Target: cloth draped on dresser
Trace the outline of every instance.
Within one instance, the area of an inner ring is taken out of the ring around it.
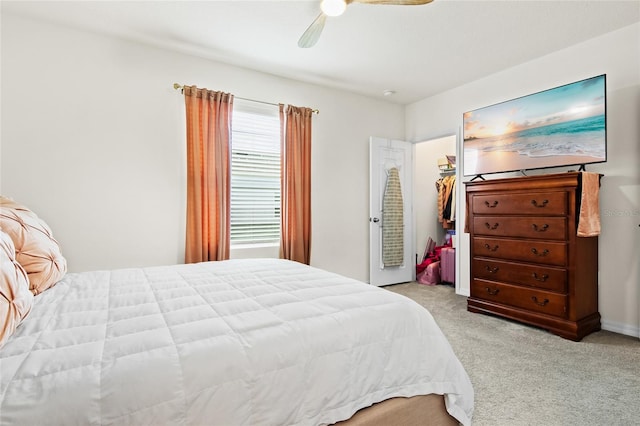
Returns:
[[[388,172],[385,190],[383,197],[382,251],[382,258],[384,267],[402,266],[404,257],[404,222],[403,199],[398,168],[392,167]]]
[[[587,237],[598,236],[601,230],[599,208],[599,191],[601,175],[599,173],[585,172],[580,173],[580,206],[577,233],[577,237]]]

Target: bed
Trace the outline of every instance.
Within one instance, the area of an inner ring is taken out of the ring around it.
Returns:
[[[441,405],[458,422],[469,425],[473,407],[473,392],[469,378],[428,311],[403,296],[332,273],[290,261],[271,259],[254,259],[67,274],[56,285],[37,296],[29,314],[0,350],[0,419],[2,424],[64,424],[323,425],[349,419],[355,424],[368,406],[397,397],[436,395],[435,406]]]
[[[428,311],[406,297],[352,279],[295,262],[273,259],[235,260],[67,274],[66,261],[49,227],[34,212],[10,199],[0,196],[0,425],[69,425],[73,424],[162,425],[325,425],[339,423],[344,426],[470,424],[473,411],[473,390],[467,374]]]

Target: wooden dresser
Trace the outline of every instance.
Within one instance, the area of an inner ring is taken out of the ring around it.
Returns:
[[[581,191],[580,186],[581,177],[579,172],[467,182],[466,187],[468,224],[471,250],[471,284],[468,311],[493,314],[541,327],[565,338],[578,341],[588,334],[600,329],[600,315],[598,311],[598,237],[577,237],[576,233]]]

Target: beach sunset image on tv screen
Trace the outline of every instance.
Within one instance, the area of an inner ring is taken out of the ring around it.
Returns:
[[[463,136],[464,176],[602,162],[606,161],[606,76],[602,75],[464,113],[463,118]]]

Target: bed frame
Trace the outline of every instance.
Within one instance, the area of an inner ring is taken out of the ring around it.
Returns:
[[[337,426],[387,426],[393,424],[407,426],[456,426],[460,423],[446,411],[444,399],[442,395],[433,394],[416,396],[409,398],[392,398],[373,405],[358,411],[349,419],[335,424]]]

